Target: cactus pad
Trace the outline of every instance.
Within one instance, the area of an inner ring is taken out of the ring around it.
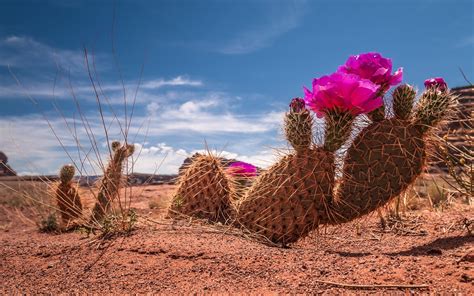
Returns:
[[[422,171],[425,159],[425,146],[421,132],[418,127],[407,122],[396,119],[388,119],[383,121],[374,123],[361,132],[356,138],[347,153],[344,165],[344,179],[335,201],[332,206],[330,222],[335,223],[347,222],[370,212],[382,206],[398,195],[407,188]]]
[[[230,218],[231,202],[231,198],[233,195],[233,188],[225,173],[224,169],[221,164],[218,158],[211,155],[197,155],[186,169],[184,173],[180,178],[177,190],[173,198],[169,212],[171,216],[176,216],[180,214],[206,219],[215,222],[225,222]]]
[[[334,158],[332,153],[319,149],[313,150],[308,149],[299,153],[289,155],[283,158],[276,164],[259,176],[242,201],[238,209],[238,221],[243,227],[276,243],[291,243],[306,235],[318,225],[320,216],[326,216],[325,202],[332,196],[334,173]]]
[[[82,213],[82,204],[78,193],[76,187],[72,183],[72,179],[75,173],[75,168],[71,165],[64,165],[60,170],[60,182],[57,187],[55,195],[57,204],[60,211],[62,222],[64,225],[68,226],[71,220],[81,217]]]

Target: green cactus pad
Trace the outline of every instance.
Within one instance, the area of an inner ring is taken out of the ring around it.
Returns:
[[[238,221],[243,227],[254,233],[263,237],[272,242],[285,244],[293,242],[306,235],[318,225],[320,216],[327,216],[325,205],[332,195],[334,175],[334,155],[321,149],[312,150],[308,149],[285,157],[258,177],[243,199],[238,209]]]
[[[312,116],[308,110],[305,109],[300,112],[295,112],[291,111],[286,114],[284,128],[286,137],[288,141],[293,147],[297,151],[304,149],[308,149],[312,143],[312,134],[313,120]]]
[[[61,218],[63,225],[68,226],[71,221],[78,218],[82,217],[82,204],[77,190],[75,186],[71,182],[73,177],[75,173],[75,169],[73,165],[66,165],[61,168],[60,173],[60,181],[56,189],[55,194],[55,198],[60,212]]]
[[[425,160],[425,144],[422,133],[416,126],[406,121],[395,119],[388,119],[383,121],[374,123],[361,132],[348,150],[344,163],[343,180],[337,196],[331,207],[330,223],[340,223],[349,221],[366,214],[384,205],[402,192],[421,174]]]
[[[228,179],[218,158],[211,155],[197,155],[186,169],[179,181],[176,193],[175,192],[169,212],[170,216],[175,217],[182,215],[207,219],[214,222],[227,222],[231,214],[231,198],[234,194],[231,183]]]
[[[412,86],[405,84],[406,85],[401,85],[396,88],[393,93],[393,107],[395,115],[398,119],[407,120],[411,116],[412,112],[413,104],[416,97],[416,92]]]

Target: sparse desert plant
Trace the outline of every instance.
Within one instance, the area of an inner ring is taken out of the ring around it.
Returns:
[[[472,147],[472,143],[473,139],[466,136],[464,136],[464,140],[466,141],[466,149],[461,149],[448,141],[449,133],[443,137],[442,145],[440,147],[442,158],[448,169],[448,173],[455,181],[450,183],[461,193],[466,196],[466,200],[469,205],[473,202],[471,200],[474,195],[474,173],[473,162],[474,158],[473,151],[468,149],[467,147]],[[468,121],[468,128],[474,128]]]
[[[114,200],[118,197],[120,188],[123,187],[124,180],[123,169],[125,160],[134,153],[134,145],[126,144],[122,145],[119,141],[113,141],[111,145],[112,151],[111,158],[100,182],[99,192],[97,196],[97,201],[92,211],[92,221],[101,221],[109,210]]]
[[[416,93],[413,88],[407,85],[400,86],[393,92],[394,117],[385,117],[382,97],[391,86],[400,83],[402,76],[401,68],[393,74],[391,61],[374,52],[351,57],[336,73],[313,80],[313,91],[305,89],[305,100],[293,100],[285,119],[285,135],[294,150],[258,177],[247,191],[237,209],[235,218],[239,225],[271,242],[285,244],[294,242],[322,224],[337,224],[347,222],[372,212],[387,204],[407,189],[423,171],[431,135],[432,128],[446,118],[454,99],[443,81],[426,81],[426,89],[413,110]],[[350,137],[353,123],[358,114],[367,114],[372,121],[353,139],[343,161],[340,185],[335,191],[336,175],[335,153]],[[223,201],[227,200],[207,186],[208,182],[199,184],[190,180],[179,184],[178,192],[193,192],[178,199],[185,204],[191,195],[198,198],[193,200],[198,205],[203,192]],[[306,106],[315,111],[317,116],[325,118],[324,142],[320,147],[313,142],[312,127],[312,117]],[[214,184],[228,184],[226,176],[214,175]],[[200,166],[201,170],[193,172],[198,174],[211,173],[213,168]]]
[[[63,166],[60,171],[59,176],[60,181],[56,189],[55,194],[55,198],[60,212],[63,225],[67,228],[72,221],[81,217],[82,215],[82,205],[80,197],[77,188],[77,184],[73,184],[72,180],[75,173],[75,169],[73,165],[68,164]]]
[[[432,208],[437,209],[443,209],[449,206],[452,202],[452,192],[446,188],[447,186],[440,184],[434,180],[426,184],[426,195],[429,201]]]
[[[55,213],[51,213],[46,216],[46,217],[41,219],[38,224],[38,227],[40,232],[51,233],[56,233],[60,231],[60,226],[57,220]]]

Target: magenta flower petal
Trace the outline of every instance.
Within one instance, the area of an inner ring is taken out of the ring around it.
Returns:
[[[301,112],[306,109],[305,104],[305,100],[300,98],[293,98],[289,105],[290,109],[290,111],[298,113],[299,112]]]
[[[234,176],[247,177],[253,177],[257,175],[257,167],[249,163],[244,162],[240,161],[238,161],[231,163],[227,168],[227,172],[232,175]]]
[[[391,85],[395,85],[401,82],[403,74],[403,68],[398,69],[392,76],[392,63],[391,59],[382,57],[379,53],[371,52],[362,54],[349,57],[345,64],[339,67],[338,72],[348,73],[357,75],[364,79],[367,79],[380,86],[382,91],[387,91]]]
[[[396,85],[402,82],[403,76],[403,67],[400,67],[392,76],[390,80],[390,85]]]
[[[354,115],[370,112],[383,104],[382,98],[378,96],[379,86],[369,80],[360,77],[356,75],[343,72],[336,72],[336,73],[313,80],[313,89],[312,93],[309,89],[304,88],[306,105],[316,113],[318,117],[322,117],[330,111],[348,112]]]
[[[436,78],[432,78],[425,80],[424,84],[426,89],[431,88],[436,88],[441,91],[446,91],[448,88],[447,84],[443,78],[439,77],[434,77]]]

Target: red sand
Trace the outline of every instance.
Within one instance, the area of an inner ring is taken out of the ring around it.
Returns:
[[[206,293],[250,293],[254,294],[297,293],[321,293],[334,294],[347,293],[404,294],[449,293],[474,294],[473,272],[474,252],[474,237],[468,234],[463,218],[474,219],[473,210],[465,207],[442,212],[424,211],[410,213],[406,220],[405,235],[397,234],[392,231],[382,232],[376,216],[353,223],[321,230],[287,249],[271,247],[249,240],[240,235],[225,233],[223,229],[187,221],[173,222],[162,217],[172,186],[147,186],[132,204],[137,210],[141,217],[149,217],[159,223],[146,221],[142,218],[137,229],[130,236],[98,241],[78,233],[70,233],[58,235],[39,233],[33,225],[27,226],[4,216],[0,221],[4,230],[0,230],[0,294],[25,293],[155,293],[173,294]],[[426,285],[428,288],[382,288],[377,285]],[[363,288],[337,286],[323,281],[372,286]],[[149,199],[154,197],[155,203],[151,204]]]

